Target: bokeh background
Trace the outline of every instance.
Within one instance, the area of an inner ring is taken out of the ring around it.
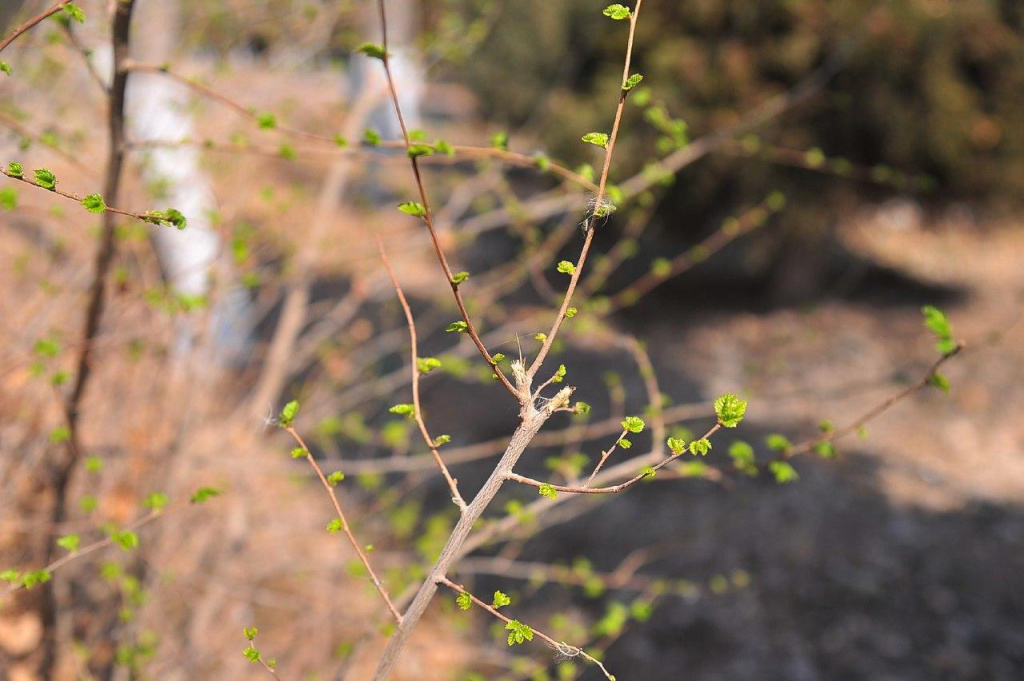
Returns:
[[[484,596],[499,588],[512,596],[514,616],[554,636],[599,651],[618,679],[837,680],[1012,680],[1024,677],[1024,429],[1020,422],[1024,288],[1024,5],[1012,0],[775,0],[735,2],[645,0],[638,25],[633,68],[645,77],[625,115],[610,178],[626,195],[598,230],[579,308],[554,356],[593,411],[588,421],[556,417],[519,467],[524,474],[560,481],[609,446],[624,415],[662,416],[673,434],[699,433],[711,423],[714,396],[734,391],[750,401],[748,418],[701,462],[613,498],[576,500],[533,514],[534,488],[504,489],[486,521],[518,517],[515,529],[466,558],[455,577]],[[466,494],[479,487],[516,423],[516,410],[466,340],[443,331],[457,313],[421,224],[393,210],[416,192],[404,156],[365,144],[364,129],[398,138],[370,64],[353,54],[359,43],[379,41],[373,2],[139,0],[131,55],[203,86],[160,90],[173,79],[142,72],[129,116],[138,123],[173,111],[176,135],[155,142],[136,124],[122,203],[136,211],[203,196],[190,222],[210,237],[198,290],[181,283],[158,229],[124,221],[80,427],[85,451],[66,493],[69,513],[54,527],[51,469],[65,459],[62,423],[97,246],[98,219],[59,197],[0,178],[0,571],[37,569],[55,557],[55,537],[80,532],[85,544],[142,521],[136,551],[107,547],[62,566],[48,585],[0,595],[0,679],[242,679],[263,673],[244,659],[242,627],[259,627],[258,647],[289,679],[369,678],[386,632],[386,614],[343,540],[322,530],[332,510],[307,465],[287,456],[293,444],[268,421],[292,397],[304,404],[297,423],[326,467],[346,472],[339,494],[393,594],[409,589],[436,555],[455,517],[447,493],[411,423],[387,410],[410,400],[407,329],[372,239],[379,233],[416,315],[422,355],[438,357],[443,368],[424,377],[424,410],[433,434],[451,433],[445,453]],[[529,160],[539,155],[582,173],[601,158],[579,135],[609,128],[620,85],[626,30],[592,0],[388,0],[394,34],[405,64],[398,83],[428,140],[522,153],[524,164],[471,153],[432,157],[425,179],[454,268],[474,274],[464,289],[492,353],[532,355],[566,282],[554,263],[578,257],[589,193]],[[85,1],[86,24],[48,20],[2,53],[15,75],[0,77],[0,161],[51,168],[68,192],[100,192],[106,156],[104,93],[109,3]],[[598,679],[601,674],[538,644],[509,648],[483,612],[461,613],[443,593],[406,653],[396,679]],[[943,307],[967,348],[943,369],[953,389],[921,391],[838,444],[838,458],[795,458],[799,480],[784,484],[731,471],[728,444],[742,438],[768,460],[767,434],[814,438],[825,420],[842,426],[919,379],[937,356],[919,309]],[[3,34],[48,5],[0,1]],[[151,521],[142,503],[154,491],[168,494],[170,509]],[[201,485],[222,493],[202,506],[187,501]],[[652,448],[647,429],[629,455]]]

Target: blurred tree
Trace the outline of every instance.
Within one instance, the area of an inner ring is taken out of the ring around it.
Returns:
[[[640,26],[636,67],[670,114],[687,121],[692,138],[736,123],[745,111],[794,86],[818,67],[842,53],[842,67],[819,97],[756,131],[768,143],[799,150],[820,149],[828,158],[845,158],[886,175],[889,168],[935,179],[937,191],[918,196],[926,204],[965,200],[997,209],[1020,199],[1024,185],[1024,18],[1020,3],[1004,0],[959,3],[948,0],[902,0],[881,4],[864,0],[767,0],[759,2],[696,0],[684,3],[656,3],[645,10],[656,17]],[[525,0],[501,5],[501,15],[479,56],[456,70],[478,93],[484,116],[503,116],[502,124],[531,127],[555,155],[577,163],[587,159],[587,150],[564,131],[604,130],[608,125],[605,102],[615,99],[619,76],[610,57],[621,47],[613,37],[614,26],[594,19],[588,2]],[[781,297],[789,299],[794,288],[813,294],[815,275],[780,276],[794,268],[823,272],[832,226],[855,198],[875,198],[903,190],[899,180],[883,186],[830,177],[759,161],[714,156],[682,172],[655,220],[670,239],[693,240],[724,218],[779,188],[802,210],[789,216],[781,233],[756,237],[746,248],[765,251],[745,260],[771,264]],[[618,160],[634,172],[651,156],[658,133],[625,135]]]

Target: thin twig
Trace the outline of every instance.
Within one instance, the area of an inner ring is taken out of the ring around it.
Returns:
[[[129,62],[128,68],[134,71],[162,75],[186,86],[198,94],[216,101],[255,122],[261,121],[261,113],[227,96],[213,88],[202,84],[194,79],[175,72],[167,65],[136,62]],[[537,157],[499,148],[449,144],[447,148],[457,159],[495,159],[514,166],[529,168],[539,168]],[[275,123],[273,129],[282,134],[295,138],[312,140],[329,145],[333,154],[351,154],[360,151],[359,147],[340,146],[337,138]],[[545,158],[544,167],[546,171],[572,182],[589,191],[596,191],[598,186],[572,169]],[[403,140],[383,140],[374,146],[386,149],[407,149],[408,143]],[[428,159],[429,164],[449,162],[447,154],[439,154]],[[358,131],[342,134],[346,141],[354,139]],[[194,144],[183,139],[180,144]],[[203,147],[211,148],[208,144]]]
[[[114,537],[109,536],[93,543],[80,548],[50,563],[40,570],[51,574],[66,565],[85,557],[90,554],[113,545],[115,541]],[[134,531],[148,524],[157,518],[161,517],[185,508],[184,506],[163,509],[159,511],[153,511],[123,528],[124,531]],[[3,595],[8,596],[26,588],[23,583],[20,582],[7,587]]]
[[[776,459],[786,459],[813,451],[821,444],[830,443],[857,432],[868,423],[906,399],[929,386],[941,367],[960,353],[965,348],[965,343],[959,341],[952,351],[939,357],[929,368],[917,382],[890,396],[868,410],[845,426],[825,433],[817,437],[805,440],[793,446],[780,454]]]
[[[621,483],[612,486],[595,488],[589,486],[594,478],[593,474],[583,485],[577,480],[575,484],[561,485],[546,483],[510,472],[505,478],[512,481],[539,488],[544,487],[560,492],[564,492],[572,494],[617,494],[646,479],[652,478],[654,473],[686,454],[686,451],[680,451],[651,466],[649,470],[640,473]],[[721,424],[716,424],[703,435],[701,439],[708,439],[721,428]],[[634,462],[631,460],[619,465],[620,467]]]
[[[49,192],[74,201],[80,204],[86,197],[55,187],[51,189],[42,186],[22,175],[15,175],[7,168],[0,166],[0,173],[10,179],[24,183],[37,189]],[[149,224],[161,224],[171,226],[170,222],[166,219],[150,212],[143,213],[117,208],[106,204],[103,212],[134,218]],[[116,201],[116,192],[109,192],[110,185],[108,181],[106,194],[102,196],[104,203],[108,200]]]
[[[27,129],[18,121],[12,117],[0,111],[0,125],[7,127],[25,139],[32,141],[51,150],[84,174],[92,173],[93,169],[88,167],[74,155],[57,146],[47,142],[42,136],[31,132]]]
[[[14,29],[12,33],[6,38],[0,42],[0,53],[24,33],[47,18],[61,11],[65,5],[69,4],[72,0],[62,0],[38,15],[30,19]]]
[[[667,262],[665,266],[656,270],[652,269],[628,286],[608,299],[607,315],[640,301],[645,294],[703,262],[730,243],[764,225],[769,217],[781,209],[781,205],[772,199],[767,199],[736,218],[730,218],[723,223],[722,227],[697,244]]]
[[[622,439],[627,435],[629,431],[625,429],[623,429],[613,445],[608,449],[603,451],[600,459],[584,485],[584,487],[589,487],[592,483],[594,479],[610,456],[617,448]]]
[[[612,680],[616,679],[609,672],[602,662],[587,653],[581,648],[557,640],[534,628],[530,627],[534,635],[544,641],[560,655],[568,658],[583,657],[598,667],[607,679]],[[437,580],[457,593],[466,595],[477,605],[498,619],[508,624],[514,621],[507,617],[490,605],[476,597],[462,586],[453,582],[445,576]]]
[[[342,157],[332,164],[319,190],[312,226],[302,243],[296,256],[296,267],[287,284],[279,320],[276,326],[257,381],[247,405],[249,411],[261,411],[276,402],[286,382],[294,373],[293,350],[306,321],[310,295],[310,289],[315,263],[321,252],[321,243],[335,213],[338,200],[347,187],[355,167],[353,157]],[[354,104],[345,123],[344,134],[352,134],[362,126],[371,114],[382,94],[373,88],[366,88]],[[358,297],[354,289],[348,296]]]
[[[950,354],[944,355],[932,364],[919,381],[887,398],[867,411],[848,425],[793,446],[789,451],[780,453],[772,460],[780,460],[811,452],[820,443],[833,441],[855,432],[902,401],[925,388],[943,365],[961,352],[966,345],[961,341]],[[520,523],[518,517],[510,515],[487,526],[468,540],[461,551],[464,556],[512,530]],[[653,465],[657,458],[649,454],[618,464],[604,471],[598,478],[598,482],[612,480],[621,475],[627,475],[639,465]],[[523,514],[538,515],[571,497],[540,498],[522,509]],[[529,479],[517,481],[537,487],[544,483]],[[572,493],[588,493],[577,486],[574,490],[564,490]],[[559,487],[551,485],[557,491],[561,491]]]
[[[109,96],[109,88],[103,76],[98,72],[94,63],[91,57],[91,50],[84,45],[79,38],[76,32],[72,29],[70,24],[63,26],[65,34],[77,53],[80,55],[90,77],[104,95]]]
[[[630,76],[630,67],[638,15],[643,1],[638,0],[630,15],[630,24],[618,105],[605,152],[604,161],[594,205],[594,209],[589,217],[586,227],[586,238],[559,310],[538,354],[530,366],[528,373],[529,377],[533,378],[542,365],[552,346],[562,324],[583,270],[594,236],[605,196],[612,158],[628,93],[626,83]]]
[[[460,283],[454,280],[454,274],[448,262],[435,228],[433,215],[423,181],[418,156],[409,154],[418,191],[424,211],[423,219],[428,229],[437,258],[451,289],[468,334],[480,353],[509,393],[522,404],[529,400],[529,394],[521,394],[509,381],[486,348],[481,339],[470,316],[460,291]],[[383,0],[378,0],[379,15],[382,34],[383,55],[381,59],[385,72],[394,107],[407,149],[411,149],[412,141],[402,111],[396,84],[390,66],[387,49],[388,45],[387,18]]]
[[[394,287],[405,315],[410,335],[411,353],[411,383],[414,408],[414,418],[424,441],[430,451],[449,487],[453,500],[463,513],[466,508],[466,504],[459,491],[457,481],[452,477],[439,452],[437,447],[426,426],[422,413],[419,385],[420,373],[418,363],[419,358],[415,322],[409,305],[387,257],[382,243],[379,236],[375,235],[376,240],[381,259]]]
[[[290,434],[300,446],[308,462],[314,470],[329,496],[341,525],[342,530],[357,554],[360,561],[366,570],[371,580],[383,599],[396,622],[401,624],[403,618],[394,605],[388,592],[380,579],[374,571],[365,552],[356,539],[347,521],[334,488],[327,479],[318,463],[311,453],[303,439],[293,426],[287,426],[283,429]]]
[[[537,447],[554,447],[582,437],[590,441],[619,431],[621,418],[612,417],[595,423],[569,426],[563,429],[539,433],[531,444]],[[354,460],[346,463],[346,469],[355,474],[411,472],[428,468],[434,465],[429,455],[420,455],[411,457],[374,460]],[[497,438],[488,441],[452,448],[445,457],[449,465],[467,463],[498,454],[503,450],[507,442],[507,438]],[[713,415],[711,408],[704,403],[679,405],[666,409],[663,414],[667,423],[675,423]]]

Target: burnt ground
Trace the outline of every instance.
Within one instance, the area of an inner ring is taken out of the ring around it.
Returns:
[[[852,287],[845,297],[823,300],[800,311],[778,309],[758,315],[691,304],[679,291],[650,298],[650,306],[623,317],[625,325],[647,341],[664,389],[679,402],[735,389],[750,396],[751,408],[737,435],[756,443],[768,432],[783,432],[795,440],[814,433],[822,418],[842,425],[921,375],[935,355],[920,322],[920,305],[941,300],[968,349],[946,371],[954,387],[948,396],[929,389],[873,421],[863,442],[854,437],[840,443],[838,461],[796,460],[800,481],[783,487],[766,480],[736,480],[725,485],[700,480],[655,483],[546,533],[526,552],[530,559],[557,560],[577,552],[609,571],[630,551],[654,544],[664,552],[641,572],[714,586],[717,576],[743,575],[743,588],[702,589],[697,596],[664,599],[648,623],[634,624],[608,649],[607,666],[621,679],[836,680],[1019,679],[1024,677],[1024,437],[1020,417],[1024,324],[1017,323],[1024,280],[1017,265],[1024,254],[1024,239],[1012,231],[982,234],[938,226],[934,230],[890,229],[866,219],[843,233],[847,245],[900,274]],[[561,602],[600,615],[601,608],[581,596]],[[723,460],[727,438],[714,451]],[[622,592],[610,596],[628,601],[633,595]],[[584,679],[602,678],[594,669]]]

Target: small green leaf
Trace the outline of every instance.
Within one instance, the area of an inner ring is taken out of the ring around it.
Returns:
[[[944,375],[937,371],[935,371],[929,379],[928,384],[937,388],[947,394],[950,392],[951,385],[948,379]]]
[[[61,347],[59,341],[51,336],[37,340],[33,347],[33,351],[34,353],[43,357],[55,357],[60,353]]]
[[[795,469],[788,463],[783,461],[772,461],[769,465],[770,470],[774,476],[777,483],[783,484],[793,482],[799,479],[799,476]]]
[[[100,457],[96,456],[88,456],[85,461],[85,467],[88,473],[97,473],[102,470],[104,463]]]
[[[138,536],[135,532],[127,530],[116,531],[111,534],[110,537],[121,549],[127,552],[139,547],[139,541]]]
[[[631,14],[631,10],[625,6],[619,3],[615,3],[606,7],[603,11],[604,15],[614,20],[624,20],[630,18]]]
[[[922,312],[925,318],[925,325],[938,338],[937,349],[941,354],[946,355],[952,354],[957,349],[957,344],[953,338],[951,325],[944,313],[936,307],[928,305],[922,308]]]
[[[441,361],[432,357],[425,358],[417,358],[417,369],[419,373],[424,374],[428,373],[433,370],[441,367],[442,365]]]
[[[390,413],[412,417],[415,415],[415,404],[404,403],[402,404],[397,404],[389,408]]]
[[[49,170],[44,168],[34,170],[36,184],[41,187],[53,191],[55,188],[57,183],[57,179],[53,173]]]
[[[7,62],[0,60],[0,70],[8,76],[12,75],[12,68]]]
[[[539,495],[551,499],[557,498],[557,491],[551,484],[547,483],[542,483],[538,489]]]
[[[734,441],[729,448],[728,453],[733,462],[734,467],[738,470],[748,475],[757,475],[757,469],[754,451],[751,445],[743,441]]]
[[[496,610],[511,604],[511,599],[504,593],[500,591],[495,591],[493,596],[492,607]]]
[[[555,374],[553,375],[552,380],[553,383],[559,383],[563,382],[567,372],[567,370],[564,364],[561,364]]]
[[[491,136],[490,144],[492,148],[508,151],[509,146],[509,137],[507,132],[498,132]]]
[[[418,202],[408,201],[399,204],[398,209],[404,213],[416,217],[424,218],[427,214],[426,210],[423,204]]]
[[[187,226],[187,221],[184,215],[177,210],[169,207],[166,211],[152,210],[148,211],[142,218],[149,223],[176,227],[177,229],[182,230]]]
[[[789,439],[780,434],[774,433],[767,436],[766,435],[765,442],[769,449],[779,452],[784,453],[788,452],[792,448],[792,444]]]
[[[933,306],[927,305],[922,308],[922,312],[925,318],[925,323],[926,327],[939,337],[949,337],[951,334],[951,326],[945,314],[940,310]]]
[[[827,159],[823,151],[820,148],[812,147],[805,152],[805,163],[811,168],[820,168],[826,163]]]
[[[57,545],[73,553],[77,551],[80,545],[80,536],[77,534],[70,534],[59,537],[56,541]]]
[[[821,458],[828,459],[832,459],[836,457],[837,453],[835,446],[832,442],[820,442],[814,446],[814,450]]]
[[[533,641],[533,630],[529,626],[522,623],[517,620],[511,620],[506,625],[505,629],[510,631],[507,639],[509,647],[515,644],[521,644],[527,641]]]
[[[0,190],[0,209],[10,211],[16,209],[18,202],[18,195],[17,190],[13,187],[5,187]]]
[[[345,474],[340,471],[334,471],[327,476],[326,479],[329,485],[333,487],[345,479]]]
[[[446,332],[468,333],[468,324],[464,321],[457,321],[453,322],[446,327]]]
[[[582,401],[578,401],[574,406],[573,410],[576,414],[581,415],[588,415],[591,411],[591,406],[587,403]]]
[[[497,364],[504,360],[506,357],[503,353],[495,353],[492,357],[492,364]]]
[[[734,428],[743,420],[747,406],[747,402],[730,393],[723,395],[714,401],[714,409],[718,418],[718,422],[724,427],[729,428]]]
[[[101,213],[105,211],[107,207],[102,196],[98,193],[94,193],[83,198],[81,202],[86,209],[88,211],[92,213]]]
[[[683,438],[673,437],[668,438],[666,443],[673,455],[682,455],[686,450],[686,443]]]
[[[571,275],[575,273],[576,269],[575,265],[568,261],[563,260],[558,263],[557,267],[557,271],[560,273],[567,274]]]
[[[278,152],[280,157],[289,161],[294,161],[298,156],[295,148],[291,145],[287,143],[282,143],[279,148]]]
[[[334,534],[342,531],[343,527],[341,520],[336,517],[327,523],[326,528],[329,533]]]
[[[451,279],[451,284],[458,285],[466,281],[470,276],[469,272],[463,271],[454,274]]]
[[[364,43],[356,48],[356,51],[360,52],[371,58],[379,59],[383,60],[385,57],[390,56],[385,50],[383,46],[381,45],[370,43]]]
[[[643,79],[643,75],[639,74],[632,74],[625,82],[622,89],[625,91],[630,91],[640,83]]]
[[[451,436],[447,434],[443,434],[433,439],[433,446],[436,448],[443,446],[451,441]]]
[[[407,155],[410,159],[414,159],[420,157],[432,155],[435,151],[432,146],[424,144],[412,144],[407,149]]]
[[[539,332],[534,335],[534,339],[538,341],[543,343],[547,340],[547,336],[546,333],[540,332]]]
[[[369,146],[379,146],[382,141],[380,134],[376,131],[372,129],[365,129],[363,135],[363,142]]]
[[[335,145],[339,148],[346,148],[348,145],[348,141],[343,135],[339,134],[335,134],[333,138]]]
[[[39,585],[51,581],[52,575],[47,569],[41,569],[36,571],[25,573],[21,578],[21,582],[25,589],[30,590]]]
[[[617,442],[618,446],[623,449],[630,449],[632,446],[632,442],[626,438],[622,437]]]
[[[470,609],[472,604],[472,600],[469,594],[465,592],[463,592],[458,595],[456,599],[456,603],[461,610],[466,611]]]
[[[245,628],[243,631],[245,638],[250,641],[254,640],[258,633],[258,630],[255,626],[251,628]]]
[[[155,513],[161,512],[166,506],[169,500],[167,494],[159,492],[154,492],[147,496],[143,503],[143,507],[151,509]]]
[[[0,573],[0,581],[3,581],[12,584],[19,582],[21,577],[20,573],[16,570],[12,569],[6,569]]]
[[[273,129],[277,127],[276,116],[271,112],[265,112],[257,114],[257,121],[259,129]]]
[[[63,11],[67,14],[69,18],[79,23],[86,23],[86,16],[83,10],[74,2],[70,2],[63,7]]]
[[[642,432],[646,426],[645,422],[642,418],[634,416],[629,416],[621,422],[623,429],[634,434]]]
[[[651,480],[655,478],[657,471],[654,467],[650,466],[644,466],[640,472],[644,479]]]
[[[301,447],[295,447],[290,450],[290,454],[291,458],[295,459],[306,458],[306,451]]]
[[[182,230],[186,228],[187,224],[187,220],[181,212],[173,208],[169,208],[165,211],[166,217],[166,222],[177,229]]]
[[[199,504],[204,503],[213,497],[218,496],[221,494],[220,490],[210,487],[202,487],[194,493],[190,498],[190,502],[194,504]]]
[[[246,648],[243,652],[244,657],[252,663],[259,663],[261,656],[258,650],[250,646]]]
[[[16,178],[23,178],[23,167],[21,163],[11,161],[8,165],[8,173],[11,177]]]
[[[691,454],[696,455],[706,456],[712,447],[710,440],[706,438],[702,438],[689,443],[689,450]]]
[[[578,309],[575,307],[570,307],[566,309],[565,318],[572,318],[578,314]]]
[[[288,427],[292,425],[297,414],[300,406],[298,401],[292,400],[287,403],[282,409],[279,416],[279,422],[281,427]]]
[[[582,141],[586,143],[601,147],[602,148],[607,148],[609,137],[607,133],[591,132],[582,136]]]

